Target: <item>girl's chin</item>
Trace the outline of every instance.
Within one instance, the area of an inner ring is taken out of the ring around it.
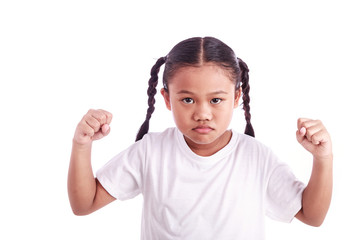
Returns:
[[[185,136],[185,139],[188,145],[201,145],[203,146],[208,145],[214,143],[214,142],[217,138],[212,137],[208,135],[202,135],[204,134],[197,136]]]

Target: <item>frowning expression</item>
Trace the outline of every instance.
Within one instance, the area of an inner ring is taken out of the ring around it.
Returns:
[[[205,64],[199,67],[184,67],[178,70],[170,80],[168,92],[163,89],[160,91],[164,97],[167,108],[173,112],[175,122],[178,128],[183,134],[188,145],[193,149],[202,148],[202,149],[211,148],[215,146],[222,146],[226,145],[230,138],[231,134],[227,129],[231,121],[233,113],[233,109],[238,106],[239,98],[241,94],[240,90],[235,91],[235,86],[224,69],[214,64]]]

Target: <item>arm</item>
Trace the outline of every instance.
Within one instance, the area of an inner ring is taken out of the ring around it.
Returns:
[[[110,130],[109,124],[111,123],[112,115],[104,110],[90,110],[82,119],[78,125],[75,132],[68,175],[68,193],[71,206],[75,215],[84,215],[89,214],[115,200],[116,199],[106,192],[106,191],[94,177],[91,165],[91,149],[93,141],[100,139],[109,134]]]
[[[320,120],[300,119],[299,118],[298,123],[297,139],[300,144],[313,155],[313,167],[311,176],[308,184],[303,193],[302,202],[302,209],[298,212],[296,216],[300,221],[313,226],[320,226],[324,220],[330,205],[332,192],[333,178],[332,174],[333,170],[333,161],[332,146],[330,136]]]

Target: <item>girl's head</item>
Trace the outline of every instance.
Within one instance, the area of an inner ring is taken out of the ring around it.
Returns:
[[[171,106],[169,95],[171,91],[171,86],[173,81],[179,79],[175,76],[188,70],[197,72],[198,76],[204,76],[199,72],[205,72],[200,70],[206,68],[214,73],[218,73],[232,83],[233,89],[234,102],[236,105],[242,91],[243,107],[245,114],[246,123],[245,133],[254,137],[254,131],[250,121],[251,117],[249,104],[250,100],[249,93],[250,88],[249,85],[248,67],[239,57],[238,59],[232,49],[218,39],[211,37],[200,38],[196,37],[185,40],[179,43],[170,51],[168,55],[159,59],[151,70],[151,77],[149,81],[148,96],[149,96],[148,103],[149,106],[147,112],[146,119],[139,131],[136,140],[140,140],[148,131],[149,127],[149,121],[154,110],[156,88],[158,81],[158,73],[161,67],[165,62],[165,67],[163,75],[163,87],[162,92],[166,101],[168,98],[167,105],[170,110]],[[184,103],[189,104],[193,99],[184,95]],[[221,98],[216,97],[211,99],[212,105],[215,98],[217,101]]]

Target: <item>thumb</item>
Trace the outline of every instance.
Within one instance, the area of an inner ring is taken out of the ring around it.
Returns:
[[[306,129],[304,127],[300,128],[298,131],[297,129],[296,135],[298,142],[301,143],[306,139],[305,137],[306,133]]]
[[[306,137],[306,135],[305,137],[307,131],[306,128],[303,127],[298,130],[297,129],[296,135],[297,141],[307,150],[311,152],[314,147],[312,143],[312,142],[309,141]]]
[[[107,136],[110,132],[110,128],[109,124],[105,124],[101,127],[101,131],[103,135],[103,136]]]
[[[92,138],[94,140],[99,140],[106,136],[110,133],[110,126],[107,124],[103,124],[99,130],[100,131],[96,132]]]

